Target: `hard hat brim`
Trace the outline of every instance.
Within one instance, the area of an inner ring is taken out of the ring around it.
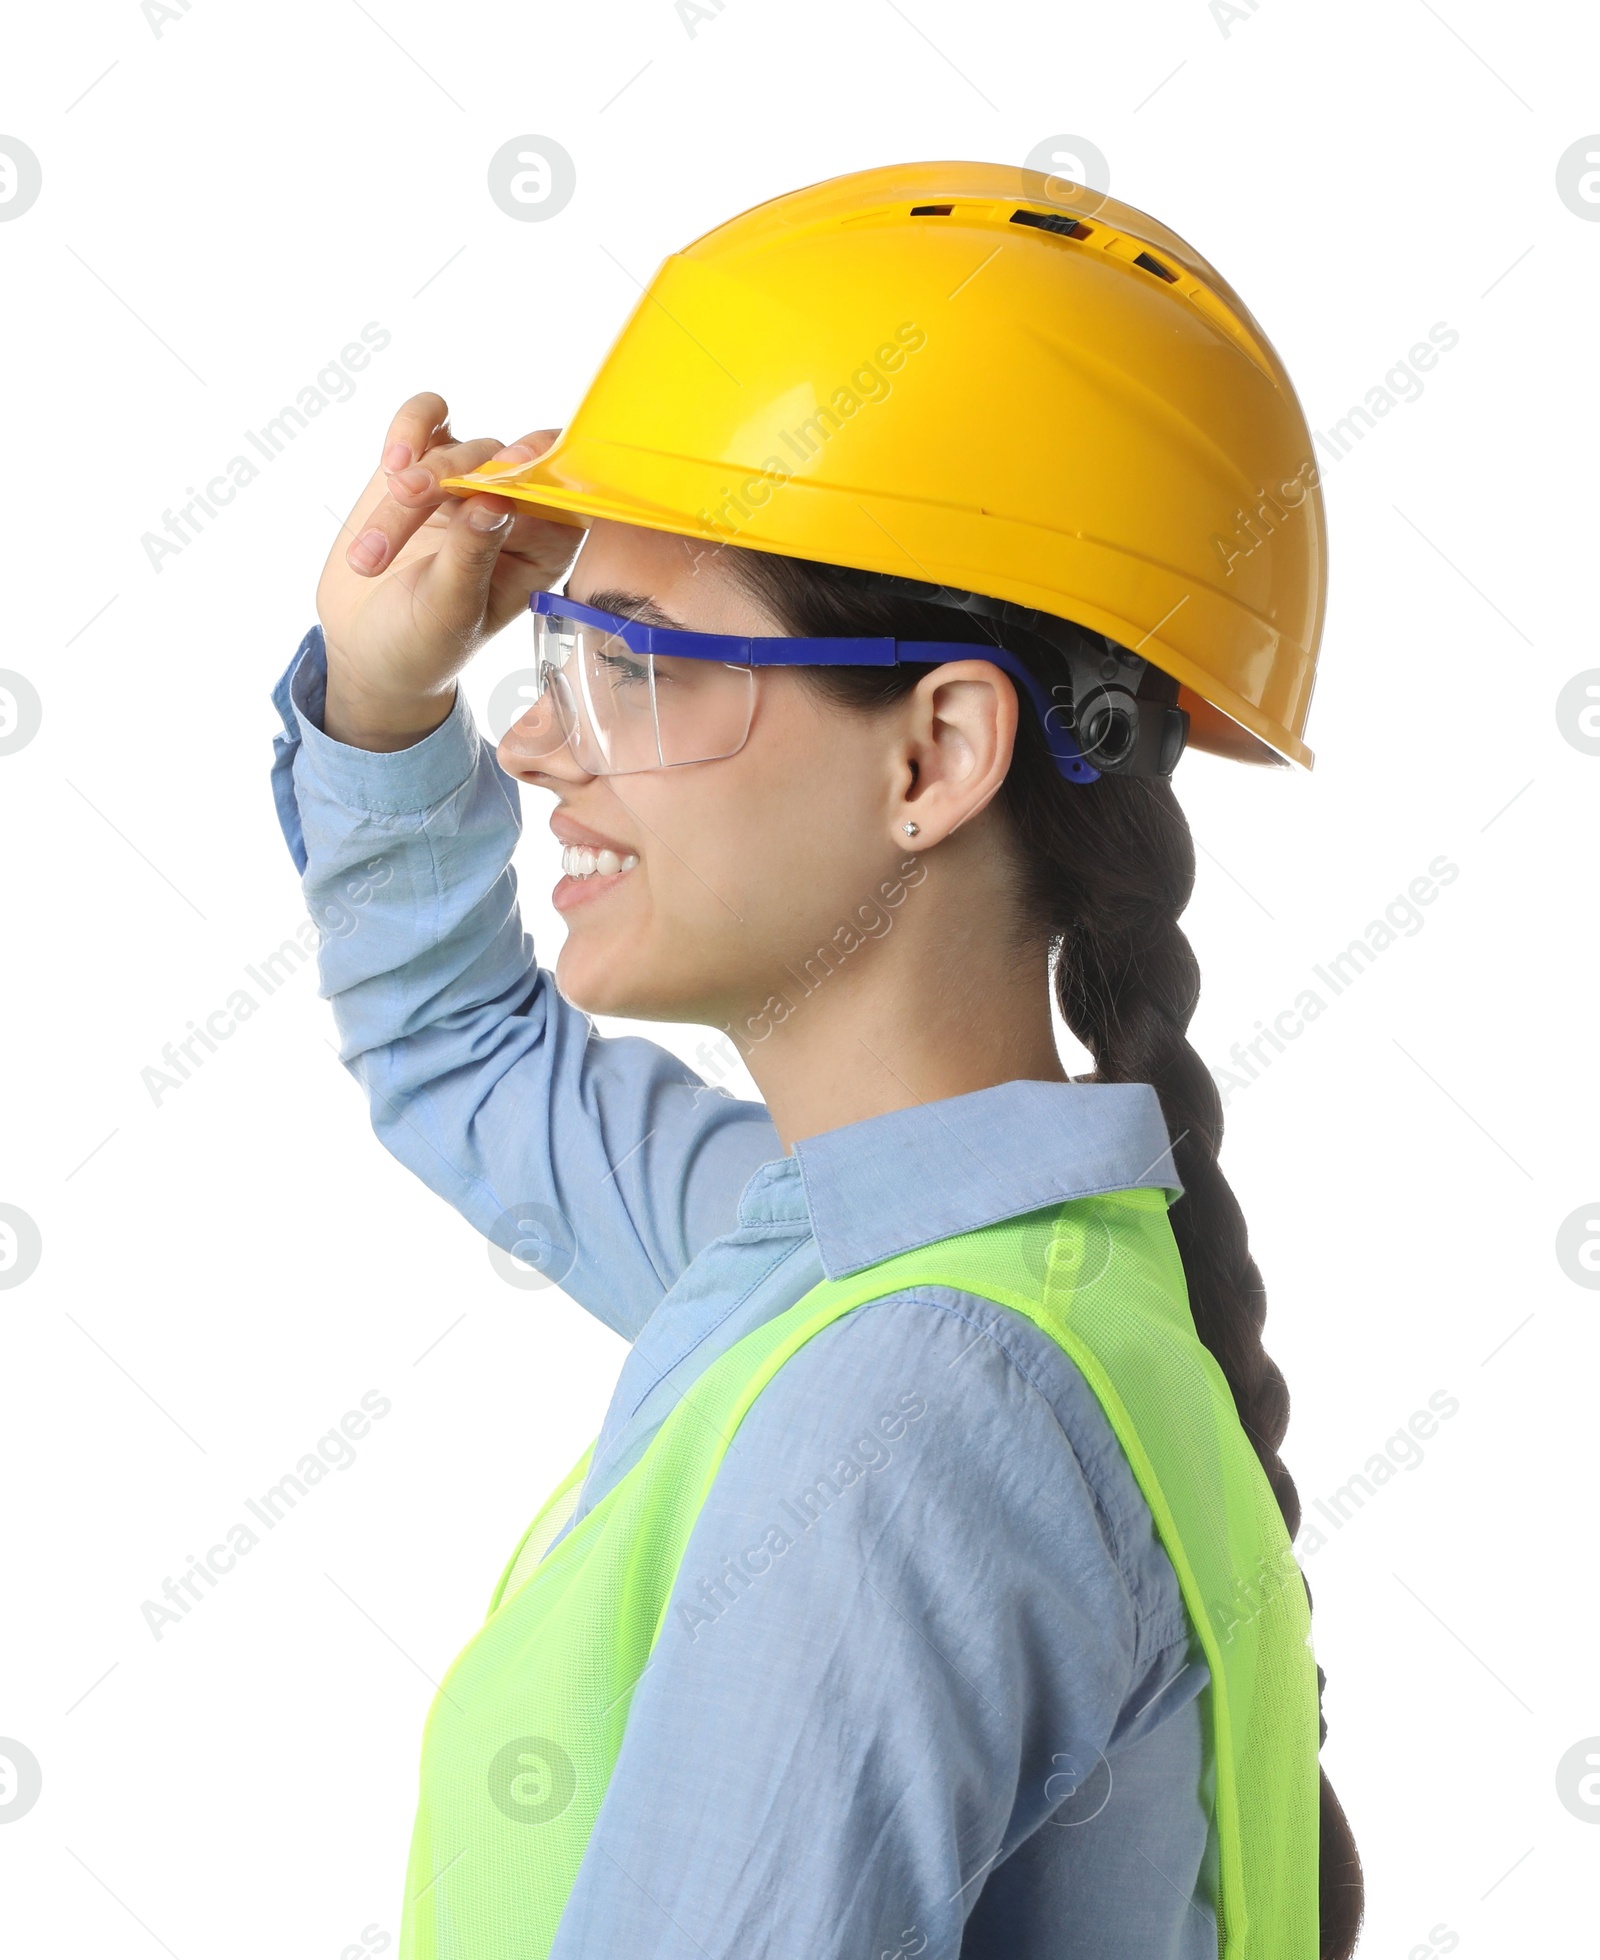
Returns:
[[[810,551],[764,534],[757,515],[746,525],[717,524],[708,511],[727,494],[728,467],[681,456],[665,457],[592,438],[575,440],[564,434],[543,456],[528,464],[487,464],[465,475],[441,479],[441,487],[459,496],[495,494],[526,505],[552,521],[586,530],[595,520],[619,522],[699,540],[951,584],[1068,618],[1141,654],[1180,682],[1179,703],[1192,717],[1188,746],[1241,761],[1313,768],[1315,755],[1303,741],[1208,674],[1150,626],[1067,591],[1012,578],[1002,592],[991,575],[980,584],[952,573],[948,517],[938,506],[866,496],[845,497],[799,481],[784,487],[816,505],[818,548]],[[614,486],[619,475],[646,482],[653,466],[671,472],[663,502]],[[1105,557],[1102,546],[1055,532],[1049,539],[1052,559],[1061,564],[1076,552]],[[1169,615],[1181,606],[1212,601],[1206,591],[1179,592],[1161,609]],[[1039,529],[990,515],[988,523],[1032,532]],[[698,491],[704,516],[698,521],[684,512]],[[615,451],[621,469],[605,469],[606,451]],[[1107,566],[1101,562],[1096,586],[1105,590]],[[1281,641],[1270,652],[1274,662],[1285,657]],[[1147,584],[1152,567],[1135,567]]]

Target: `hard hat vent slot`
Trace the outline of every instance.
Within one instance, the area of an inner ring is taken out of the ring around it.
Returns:
[[[953,206],[949,204],[940,205],[925,205],[911,208],[909,215],[914,216],[943,216],[952,214]]]
[[[1091,229],[1075,218],[1064,214],[1042,212],[1026,209],[1017,209],[1011,215],[1010,222],[1024,224],[1065,236],[1084,238],[1091,235]]]
[[[1134,263],[1170,282],[1176,282],[1178,275],[1170,270],[1163,264],[1147,253],[1140,252],[1134,259]]]

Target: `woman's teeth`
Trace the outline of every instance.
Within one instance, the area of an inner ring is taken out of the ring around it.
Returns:
[[[567,845],[562,850],[562,870],[568,876],[581,879],[596,875],[614,875],[632,870],[640,862],[636,853],[623,856],[609,849],[593,850],[586,847]]]

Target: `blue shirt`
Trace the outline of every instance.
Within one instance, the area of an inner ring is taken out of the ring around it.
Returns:
[[[651,1664],[635,1690],[621,1749],[551,1959],[804,1959],[1215,1960],[1215,1838],[1203,1660],[1145,1502],[1096,1398],[1060,1347],[1020,1314],[951,1288],[915,1287],[853,1311],[788,1360],[743,1421],[698,1519]],[[1150,1086],[1017,1082],[859,1122],[781,1150],[764,1105],[727,1096],[653,1042],[600,1035],[537,965],[515,904],[520,798],[460,695],[447,722],[409,750],[378,755],[336,743],[322,731],[325,649],[313,627],[276,687],[276,808],[321,940],[321,991],[332,1003],[343,1061],[368,1094],[375,1131],[390,1151],[495,1242],[560,1274],[562,1290],[631,1342],[580,1499],[580,1516],[637,1460],[664,1416],[714,1357],[812,1288],[897,1252],[1062,1200],[1141,1184],[1179,1191],[1156,1094]]]

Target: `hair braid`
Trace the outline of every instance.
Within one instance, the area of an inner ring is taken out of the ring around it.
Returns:
[[[1145,859],[1153,889],[1130,906],[1123,883],[1108,903],[1093,887],[1107,879],[1075,877],[1084,907],[1063,921],[1055,964],[1056,995],[1066,1024],[1095,1058],[1095,1080],[1149,1083],[1157,1089],[1184,1193],[1168,1214],[1182,1257],[1198,1333],[1224,1370],[1243,1426],[1257,1452],[1293,1538],[1301,1522],[1298,1492],[1278,1453],[1288,1424],[1289,1398],[1284,1377],[1261,1343],[1267,1302],[1241,1210],[1218,1162],[1224,1115],[1215,1082],[1186,1036],[1200,990],[1199,964],[1178,922],[1193,889],[1194,855],[1190,834],[1169,785],[1144,779],[1113,779],[1109,798],[1145,802],[1139,818],[1152,846]],[[1101,867],[1111,881],[1126,880],[1126,870]]]
[[[1089,787],[1063,784],[1049,760],[1036,718],[1024,713],[1002,800],[1019,842],[1025,916],[1043,922],[1050,942],[1056,996],[1065,1022],[1096,1062],[1092,1081],[1150,1083],[1159,1097],[1183,1194],[1167,1213],[1182,1261],[1197,1334],[1218,1363],[1293,1539],[1302,1513],[1296,1486],[1279,1453],[1289,1420],[1289,1395],[1283,1375],[1262,1344],[1267,1300],[1240,1206],[1217,1161],[1224,1127],[1221,1095],[1186,1033],[1201,991],[1198,961],[1178,922],[1192,895],[1196,868],[1192,835],[1169,782],[1103,775]],[[979,617],[905,597],[832,566],[731,547],[725,553],[732,573],[797,635],[856,633],[994,644],[997,630]],[[1350,1960],[1362,1919],[1363,1881],[1353,1834],[1324,1772],[1320,1776],[1320,1960]],[[919,673],[903,668],[802,668],[807,680],[830,698],[865,710],[914,687]],[[1031,665],[1047,687],[1059,676],[1060,655],[1043,640],[1006,628],[1003,643]],[[1319,1741],[1327,1738],[1318,1666]]]
[[[1095,1059],[1094,1081],[1146,1081],[1158,1092],[1183,1193],[1167,1214],[1181,1256],[1196,1332],[1220,1366],[1292,1540],[1299,1530],[1301,1505],[1294,1479],[1279,1455],[1291,1407],[1285,1378],[1262,1344],[1267,1300],[1239,1203],[1218,1162],[1224,1124],[1220,1092],[1186,1033],[1201,991],[1198,961],[1179,921],[1192,895],[1196,866],[1192,835],[1169,782],[1146,778],[1101,777],[1088,794],[1057,791],[1042,743],[1030,720],[1006,785],[1006,801],[1022,839],[1030,902],[1054,928],[1054,982],[1063,1019]],[[1319,1943],[1322,1960],[1349,1960],[1360,1928],[1364,1884],[1353,1834],[1325,1772],[1319,1771]],[[1328,1733],[1322,1707],[1325,1673],[1318,1665],[1319,1746]]]

